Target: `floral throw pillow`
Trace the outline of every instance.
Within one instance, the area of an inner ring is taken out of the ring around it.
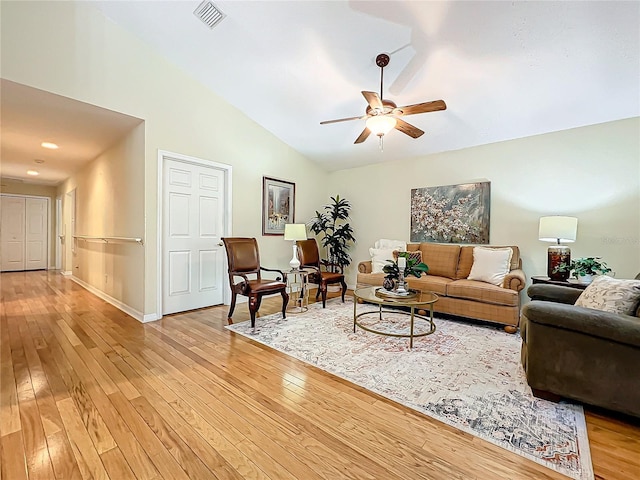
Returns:
[[[582,293],[574,305],[588,308],[620,314],[633,315],[640,302],[640,280],[627,280],[617,279],[607,276],[601,275],[594,278],[592,282]]]

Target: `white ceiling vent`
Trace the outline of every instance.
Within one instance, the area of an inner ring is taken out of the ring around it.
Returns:
[[[203,0],[193,13],[198,18],[211,29],[227,16],[222,12],[211,2],[207,0]]]

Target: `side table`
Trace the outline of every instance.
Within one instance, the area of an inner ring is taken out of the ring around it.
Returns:
[[[290,296],[289,306],[287,308],[287,313],[301,313],[308,310],[308,301],[309,297],[308,280],[309,271],[302,269],[293,269],[286,272],[287,278],[287,292]]]
[[[531,278],[533,284],[550,284],[564,286],[584,290],[589,284],[581,283],[576,279],[558,280],[553,280],[546,276],[532,276]]]

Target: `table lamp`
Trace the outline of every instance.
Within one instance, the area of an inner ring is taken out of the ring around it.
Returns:
[[[569,277],[570,272],[568,268],[564,271],[555,271],[557,267],[564,264],[568,266],[571,260],[571,252],[569,247],[559,244],[562,242],[574,242],[576,238],[577,228],[577,218],[565,216],[545,216],[540,218],[539,225],[539,240],[556,243],[556,245],[548,246],[547,275],[550,279],[566,281]]]
[[[300,266],[300,262],[298,258],[297,250],[297,246],[296,242],[299,240],[307,240],[306,225],[304,224],[285,224],[284,239],[287,240],[293,241],[293,255],[290,264],[292,270],[297,270]]]

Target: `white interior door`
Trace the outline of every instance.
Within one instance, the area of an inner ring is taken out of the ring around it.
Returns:
[[[25,203],[26,222],[25,229],[25,245],[26,249],[25,260],[25,269],[30,270],[47,269],[47,253],[48,247],[47,243],[48,237],[48,199],[44,198],[26,198]]]
[[[16,271],[25,270],[25,197],[1,196],[0,199],[1,203],[0,207],[1,211],[0,243],[2,248],[1,257],[1,271]]]
[[[224,248],[221,242],[224,230],[225,198],[225,172],[216,168],[165,158],[163,184],[163,314],[169,314],[223,303]]]
[[[1,221],[0,225],[1,265],[1,271],[12,271],[46,269],[48,265],[48,198],[5,195],[1,195]]]

